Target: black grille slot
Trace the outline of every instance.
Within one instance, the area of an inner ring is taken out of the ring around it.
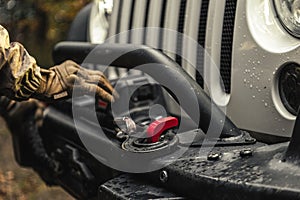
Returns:
[[[197,60],[196,64],[197,68],[196,75],[196,80],[199,85],[203,88],[204,84],[203,78],[202,76],[204,72],[204,56],[205,42],[206,32],[207,20],[209,4],[209,0],[202,0],[201,10],[200,15],[198,31],[198,44],[200,45],[197,50]]]
[[[129,30],[131,30],[133,26],[133,21],[134,11],[136,0],[132,0],[131,11],[129,25]],[[128,43],[132,42],[131,41],[131,31],[129,31],[128,38]]]
[[[161,12],[162,12],[160,24],[160,28],[161,28],[163,28],[165,24],[166,9],[167,5],[167,0],[163,0],[163,3]],[[160,29],[159,38],[159,47],[160,51],[162,49],[163,39],[163,31]]]
[[[182,34],[184,30],[185,17],[186,9],[187,0],[181,0],[179,14],[178,24],[178,28],[177,29],[179,34]],[[176,55],[176,61],[181,67],[182,63],[182,57],[181,59],[182,51],[182,46],[183,39],[182,35],[178,35],[177,45],[176,50],[177,48]]]
[[[224,84],[224,91],[229,94],[231,91],[231,69],[232,55],[232,51],[234,28],[236,9],[237,0],[227,0],[225,5],[225,9],[223,25],[222,40],[221,45],[220,72],[222,80]]]
[[[120,26],[122,14],[121,10],[122,12],[123,0],[119,0],[118,16],[116,26],[116,32],[115,34],[117,35],[116,38],[116,43],[120,42],[119,41],[119,35],[116,34],[119,34],[120,32]]]
[[[146,13],[144,23],[144,27],[147,27],[148,20],[149,16],[149,12],[150,0],[147,0],[146,7]],[[143,44],[146,44],[146,38],[147,32],[146,34],[146,29],[144,29],[143,40]]]

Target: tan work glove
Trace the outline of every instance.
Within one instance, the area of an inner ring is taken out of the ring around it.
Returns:
[[[72,61],[67,61],[57,66],[55,66],[49,69],[42,69],[37,65],[35,60],[26,50],[21,44],[16,42],[12,43],[9,42],[9,36],[7,31],[0,24],[0,95],[4,95],[15,100],[26,100],[32,97],[40,100],[49,101],[57,100],[63,98],[67,98],[71,96],[73,89],[77,89],[84,94],[94,94],[99,97],[108,102],[113,101],[112,92],[113,94],[113,88],[105,76],[101,72],[84,69]]]
[[[99,71],[88,70],[80,67],[79,65],[72,61],[66,61],[60,65],[52,67],[48,70],[44,69],[40,69],[42,78],[41,78],[39,87],[32,96],[37,99],[49,101],[71,96],[73,89],[77,89],[80,93],[85,94],[94,94],[104,100],[109,102],[113,101],[112,92],[113,94],[113,88],[106,77]]]

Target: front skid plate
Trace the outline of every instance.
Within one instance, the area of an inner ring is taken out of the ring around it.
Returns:
[[[221,156],[219,158],[213,157],[215,160],[209,160],[207,156],[202,156],[198,149],[194,148],[190,148],[186,155],[164,169],[168,175],[168,180],[163,185],[170,190],[191,198],[204,199],[240,199],[244,200],[249,199],[273,199],[300,199],[300,167],[293,163],[282,162],[283,156],[289,143],[284,143],[273,145],[263,145],[258,143],[254,145],[242,147],[229,147],[215,148],[211,151]],[[149,178],[157,180],[161,171],[150,174]],[[244,149],[249,147],[253,150],[249,155],[249,149],[246,155]],[[202,153],[206,150],[202,148]]]
[[[103,184],[99,188],[98,195],[98,199],[104,200],[117,199],[127,200],[134,199],[165,199],[180,200],[185,199],[177,195],[166,190],[161,187],[156,186],[149,184],[146,180],[142,180],[138,178],[128,174],[124,174],[110,180]]]

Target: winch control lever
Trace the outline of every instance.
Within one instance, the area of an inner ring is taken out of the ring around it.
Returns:
[[[159,141],[161,135],[166,131],[170,129],[174,128],[178,126],[178,119],[174,117],[166,117],[164,118],[158,119],[151,123],[147,129],[147,135],[151,143],[154,143]]]

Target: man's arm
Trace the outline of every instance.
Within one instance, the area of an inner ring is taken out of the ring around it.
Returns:
[[[113,101],[112,92],[113,94],[113,88],[106,77],[104,76],[102,72],[89,70],[82,68],[79,65],[72,61],[66,61],[59,65],[46,69],[41,68],[37,65],[36,61],[26,50],[20,43],[16,42],[10,43],[8,31],[0,25],[0,95],[4,95],[12,99],[20,101],[21,100],[26,100],[30,98],[34,98],[45,101],[55,101],[64,98],[70,97],[74,88],[75,88],[84,93],[94,94],[99,97],[108,102]]]

